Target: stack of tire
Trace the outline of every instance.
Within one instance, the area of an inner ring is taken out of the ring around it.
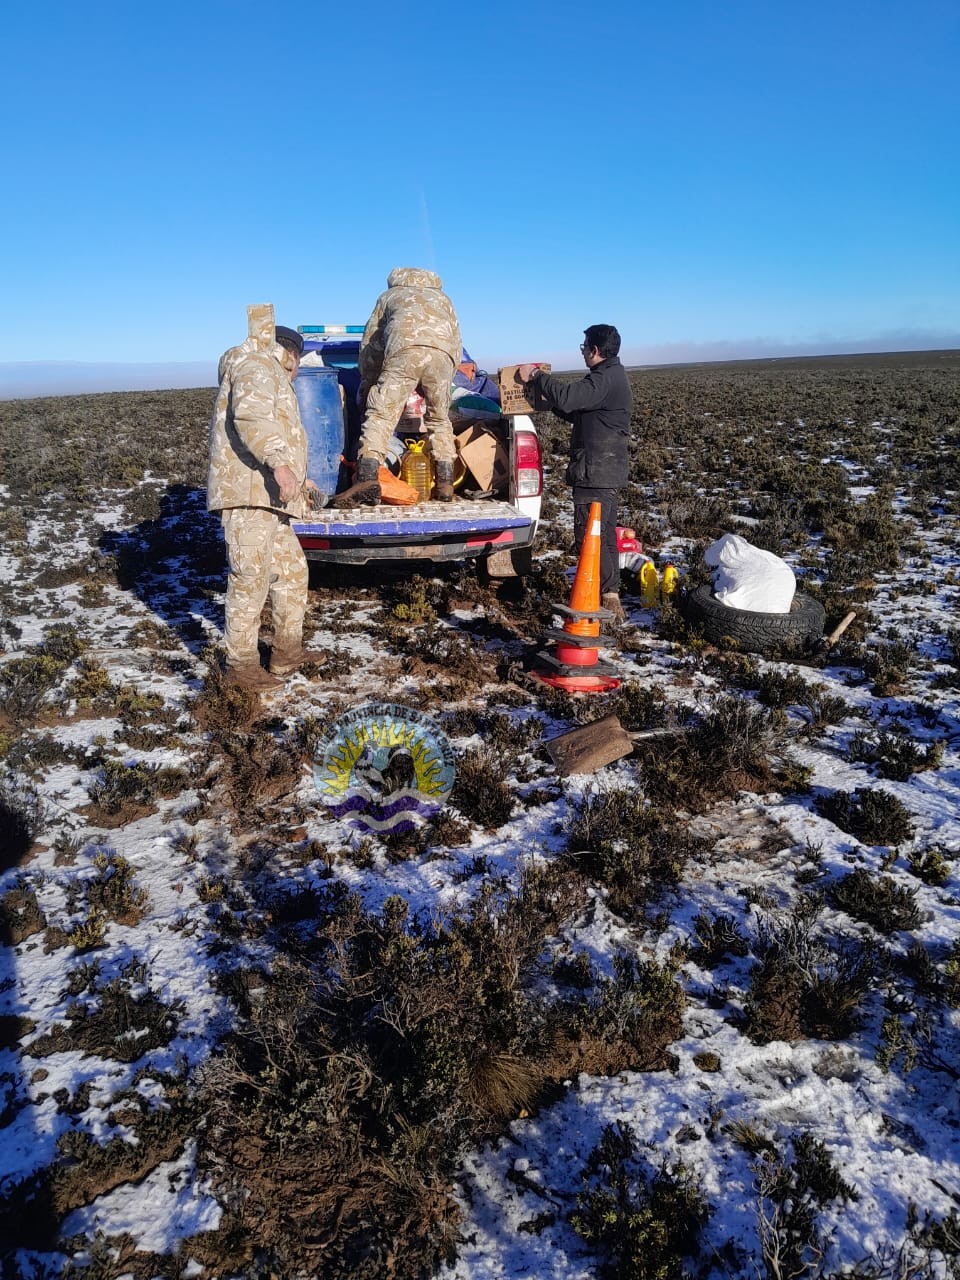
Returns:
[[[813,650],[823,636],[825,611],[821,604],[810,596],[796,591],[789,613],[767,613],[744,610],[726,605],[715,597],[709,584],[683,594],[679,602],[681,614],[689,625],[701,632],[706,640],[719,647],[728,647],[733,643],[739,651],[764,655],[796,655]]]

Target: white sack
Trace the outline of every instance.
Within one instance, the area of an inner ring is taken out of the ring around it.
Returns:
[[[704,557],[707,565],[714,569],[713,580],[713,592],[717,599],[728,606],[754,612],[777,613],[789,613],[797,583],[793,571],[784,560],[770,552],[754,547],[739,535],[725,534],[705,550]]]

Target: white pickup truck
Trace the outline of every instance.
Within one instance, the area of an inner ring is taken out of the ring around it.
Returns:
[[[541,450],[535,427],[530,416],[502,416],[484,421],[483,426],[501,441],[508,459],[508,474],[495,495],[472,499],[459,491],[451,503],[428,501],[409,507],[382,505],[349,509],[321,508],[293,527],[309,561],[358,565],[373,561],[392,561],[482,559],[489,576],[498,579],[528,572],[540,514],[543,480]],[[348,436],[359,436],[359,411],[356,404],[360,342],[363,326],[303,326],[306,359],[294,384],[310,444],[308,473],[323,494],[332,495],[342,479],[341,456],[348,451]]]

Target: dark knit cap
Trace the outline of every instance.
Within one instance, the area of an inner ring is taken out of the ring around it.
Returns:
[[[302,335],[297,331],[291,328],[277,324],[275,327],[275,341],[293,350],[302,357],[304,349],[304,341]]]

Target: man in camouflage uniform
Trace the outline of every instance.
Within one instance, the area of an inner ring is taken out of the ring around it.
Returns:
[[[248,338],[222,355],[219,367],[219,390],[211,423],[207,509],[221,512],[228,557],[228,581],[225,605],[225,641],[228,681],[255,692],[275,688],[305,661],[323,657],[302,650],[302,629],[307,600],[308,571],[303,551],[291,527],[291,519],[301,517],[307,492],[316,485],[306,479],[307,439],[293,386],[304,344],[299,332],[274,324],[272,305],[248,307]],[[275,630],[268,674],[259,664],[258,639],[262,609],[269,596]]]
[[[459,325],[452,303],[442,290],[442,280],[434,273],[420,268],[395,268],[387,278],[388,289],[380,295],[365,328],[360,353],[361,391],[367,390],[366,409],[358,452],[357,484],[370,486],[364,500],[373,503],[379,501],[378,470],[384,459],[409,395],[419,387],[426,402],[424,422],[430,434],[436,484],[434,496],[443,502],[453,499],[453,468],[456,452],[449,412],[452,379],[462,354]]]

